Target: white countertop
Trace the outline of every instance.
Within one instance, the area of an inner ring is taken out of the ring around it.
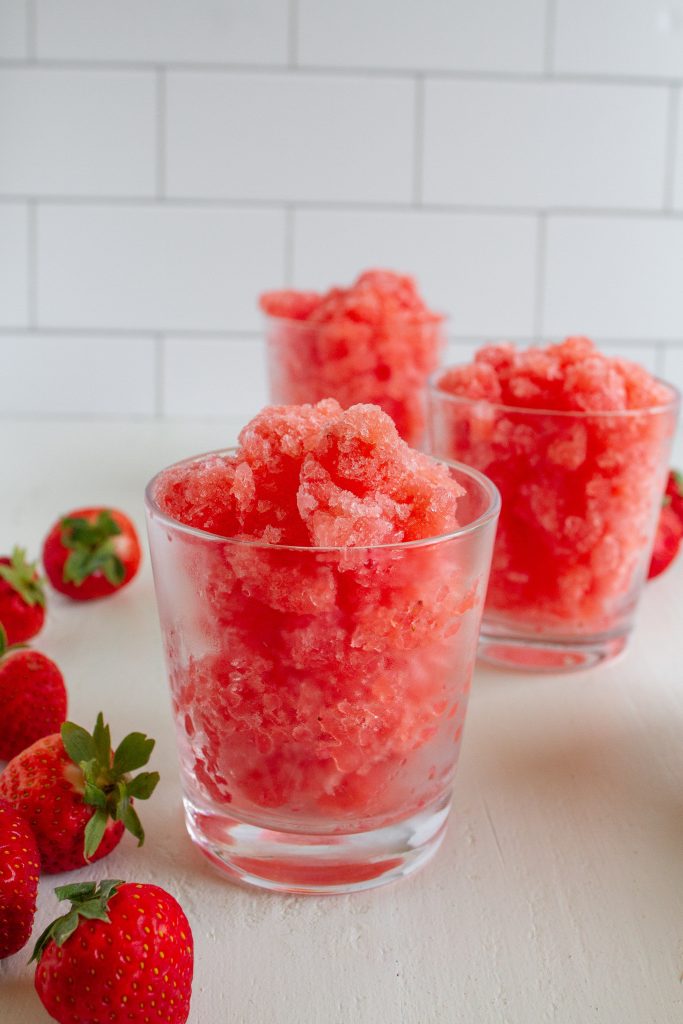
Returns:
[[[111,722],[115,740],[134,727],[158,737],[151,765],[163,775],[157,794],[141,808],[149,840],[140,851],[128,835],[109,858],[72,875],[42,877],[35,936],[57,909],[53,886],[89,877],[118,877],[161,884],[179,899],[191,922],[197,947],[191,1024],[588,1024],[673,1024],[683,1019],[683,646],[682,634],[683,560],[647,588],[632,644],[620,660],[577,675],[527,677],[478,668],[455,789],[453,818],[444,846],[424,872],[393,887],[342,897],[287,897],[237,888],[218,876],[191,844],[183,824],[172,727],[148,557],[137,581],[116,598],[79,607],[51,593],[48,622],[35,644],[61,665],[70,693],[70,717],[90,727],[101,708]],[[142,488],[153,472],[176,458],[234,442],[235,423],[0,421],[0,551],[21,541],[35,557],[44,534],[58,514],[84,504],[111,504],[127,510],[144,534]],[[49,1020],[34,991],[28,950],[0,963],[0,1018],[4,1024],[40,1024]]]

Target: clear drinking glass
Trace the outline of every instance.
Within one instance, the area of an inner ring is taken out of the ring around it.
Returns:
[[[489,476],[501,492],[502,506],[480,639],[480,657],[497,664],[534,670],[570,670],[588,667],[616,654],[625,646],[648,569],[678,413],[679,395],[670,385],[671,402],[654,408],[615,412],[566,412],[517,408],[451,395],[438,387],[443,370],[430,381],[429,398],[431,450],[437,457],[458,458]]]
[[[396,318],[380,325],[336,321],[317,323],[266,316],[267,359],[271,404],[315,403],[324,398],[333,397],[345,408],[358,403],[377,404],[392,417],[402,437],[413,447],[420,447],[426,439],[426,386],[429,377],[438,366],[444,343],[444,321],[432,315],[423,319]]]
[[[459,528],[448,535],[403,544],[338,548],[289,547],[227,538],[188,527],[162,513],[155,499],[162,472],[147,486],[146,499],[152,563],[176,723],[187,826],[192,838],[215,865],[242,882],[285,892],[345,892],[379,885],[414,871],[436,850],[444,834],[468,697],[499,506],[499,495],[491,482],[469,467],[450,465],[451,474],[467,491],[458,503]]]

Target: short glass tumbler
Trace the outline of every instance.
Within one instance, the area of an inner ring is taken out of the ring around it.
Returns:
[[[392,417],[402,437],[413,447],[423,446],[426,436],[426,385],[431,374],[437,369],[445,342],[443,320],[433,316],[422,319],[398,318],[373,325],[365,322],[337,321],[317,323],[266,316],[266,337],[270,399],[273,404],[315,403],[325,398],[334,397],[345,409],[357,403],[377,404]]]
[[[430,381],[429,404],[431,450],[437,457],[458,458],[489,476],[501,492],[502,506],[480,639],[480,657],[499,665],[541,671],[568,671],[588,667],[620,652],[625,646],[648,569],[678,413],[678,394],[670,385],[671,402],[654,408],[612,412],[573,412],[517,408],[456,396],[439,389],[440,372]]]
[[[155,499],[160,473],[147,487],[148,526],[157,598],[175,715],[187,825],[191,836],[211,861],[234,879],[273,890],[310,893],[345,892],[373,887],[413,872],[437,849],[445,830],[471,680],[500,500],[493,484],[471,468],[451,464],[450,471],[467,493],[458,501],[459,528],[447,535],[413,542],[372,547],[318,548],[279,546],[227,538],[185,526],[162,513]]]

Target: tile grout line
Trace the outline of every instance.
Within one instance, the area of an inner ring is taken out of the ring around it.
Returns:
[[[537,246],[535,272],[535,288],[533,322],[533,331],[536,344],[542,341],[543,334],[543,314],[544,306],[545,274],[547,214],[541,213],[538,218],[536,242]]]
[[[413,159],[413,189],[412,198],[414,207],[422,206],[423,184],[425,127],[425,83],[423,75],[418,75],[415,80],[414,105],[415,103],[413,141],[414,150]]]
[[[663,211],[669,213],[673,211],[674,206],[676,165],[679,155],[677,151],[677,133],[680,98],[680,87],[671,87],[669,91],[665,148],[665,166],[663,188]]]
[[[545,9],[544,42],[544,76],[554,79],[556,21],[557,15],[557,0],[546,0]]]
[[[296,207],[290,203],[285,209],[284,250],[284,282],[286,287],[292,287],[294,275],[295,243],[295,235]]]
[[[414,79],[417,74],[428,78],[462,81],[480,80],[507,83],[523,83],[542,84],[550,77],[543,71],[513,71],[407,67],[395,68],[379,68],[348,66],[269,64],[217,62],[188,62],[168,61],[163,64],[166,71],[191,74],[210,72],[241,75],[270,75],[291,72],[306,77],[311,76],[380,79]],[[581,73],[564,72],[550,76],[553,80],[570,84],[639,86],[663,89],[683,84],[683,74],[659,77],[643,75]],[[160,66],[156,61],[94,60],[37,58],[42,68],[49,70],[96,71],[144,71],[152,73]],[[19,70],[23,67],[32,67],[37,61],[27,58],[0,58],[0,68]]]
[[[166,185],[166,73],[163,67],[157,67],[156,72],[156,150],[155,154],[156,160],[156,196],[157,200],[165,199]]]
[[[165,355],[165,342],[163,334],[156,334],[154,337],[155,372],[154,387],[155,391],[154,398],[154,414],[157,419],[163,418],[165,406],[164,397]]]
[[[298,0],[289,0],[288,11],[287,50],[287,63],[289,68],[297,68],[298,62],[298,31],[299,21]]]
[[[37,22],[36,15],[35,0],[27,0],[26,11],[26,24],[27,52],[28,62],[32,64],[36,63]]]
[[[36,200],[30,200],[27,207],[27,311],[29,328],[34,331],[38,325],[38,252],[37,221],[38,213]]]

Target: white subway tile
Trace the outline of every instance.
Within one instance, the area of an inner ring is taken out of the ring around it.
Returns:
[[[248,330],[260,325],[256,296],[264,287],[280,285],[284,275],[284,213],[277,210],[224,210],[177,207],[84,205],[80,206],[46,205],[40,209],[38,225],[39,249],[38,305],[40,326],[149,329]]]
[[[543,0],[436,0],[340,0],[299,0],[298,19],[298,57],[301,64],[347,67],[515,71],[540,71],[543,65],[545,5]]]
[[[402,201],[411,197],[413,163],[414,87],[410,81],[303,75],[299,76],[208,73],[180,73],[169,75],[167,87],[167,187],[170,195],[295,200]]]
[[[667,3],[656,0],[557,0],[555,20],[555,69],[561,72],[657,77],[683,77],[683,10],[679,2]]]
[[[45,415],[56,414],[103,416],[153,415],[155,409],[155,362],[154,339],[144,337],[49,336],[39,335],[0,337],[0,364],[11,376],[12,386],[0,389],[0,414],[16,413]]]
[[[171,416],[243,416],[245,420],[256,414],[268,401],[264,343],[261,337],[227,338],[211,338],[174,337],[165,339],[163,383],[163,412]]]
[[[544,331],[554,335],[581,333],[604,338],[677,340],[683,337],[683,290],[681,286],[681,269],[683,265],[683,221],[643,217],[635,217],[555,216],[548,220],[544,310]]]
[[[674,206],[679,209],[683,208],[683,90],[679,90],[676,105],[676,122],[672,158],[673,164],[673,178]]]
[[[426,84],[425,137],[423,185],[425,202],[544,207],[561,206],[606,207],[661,207],[663,197],[668,92],[663,88],[563,83],[461,82],[438,80]]]
[[[351,282],[360,271],[377,265],[415,275],[429,303],[450,316],[449,331],[456,335],[529,334],[533,332],[534,272],[536,248],[536,226],[534,217],[502,215],[498,216],[440,213],[433,211],[377,212],[335,212],[297,211],[295,219],[294,275],[296,287],[317,289]]]
[[[37,0],[37,51],[40,58],[56,58],[164,62],[189,62],[286,63],[289,0],[149,0],[54,0]]]
[[[3,156],[0,160],[0,192],[7,194],[75,195],[151,195],[155,180],[154,78],[151,73],[65,70],[0,69],[0,137],[3,141]]]
[[[27,56],[27,0],[0,0],[0,58],[5,59],[21,58]]]
[[[22,205],[0,205],[0,326],[22,326],[28,323],[28,295],[29,291],[28,270],[28,212]]]

